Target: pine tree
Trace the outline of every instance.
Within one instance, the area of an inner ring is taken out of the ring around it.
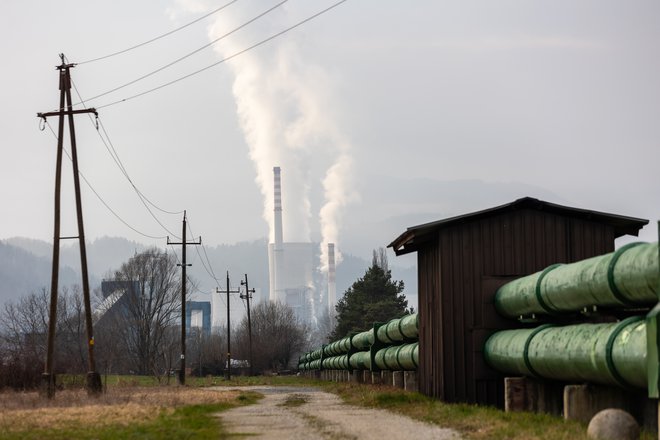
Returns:
[[[345,292],[343,298],[338,301],[335,308],[337,315],[337,325],[329,340],[337,340],[353,332],[359,332],[367,330],[373,326],[374,322],[386,322],[393,318],[401,317],[406,311],[407,301],[402,293],[404,289],[404,282],[392,280],[391,272],[388,267],[385,251],[381,247],[378,251],[374,250],[374,255],[371,267],[366,271],[364,276],[356,281]]]

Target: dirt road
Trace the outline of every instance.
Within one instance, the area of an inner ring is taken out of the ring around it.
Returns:
[[[383,410],[363,408],[344,404],[338,396],[312,388],[256,386],[258,387],[241,387],[266,395],[257,404],[240,407],[224,412],[219,415],[230,434],[277,440],[289,440],[317,438],[337,440],[374,440],[411,438],[416,439],[461,439],[457,433],[449,429],[444,429]]]

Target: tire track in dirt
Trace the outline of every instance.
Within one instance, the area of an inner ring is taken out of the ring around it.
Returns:
[[[242,387],[238,389],[258,392],[266,396],[256,404],[235,408],[219,414],[229,436],[248,436],[256,438],[279,440],[307,440],[311,438],[320,438],[328,440],[381,440],[385,438],[461,439],[455,431],[422,422],[384,410],[357,407],[344,404],[338,396],[312,388],[256,386],[258,387]]]

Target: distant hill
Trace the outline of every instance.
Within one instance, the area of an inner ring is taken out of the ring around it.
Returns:
[[[216,287],[225,288],[226,270],[230,272],[232,288],[238,286],[247,272],[251,287],[257,288],[263,299],[268,298],[269,286],[267,243],[265,238],[231,245],[207,246],[203,248],[196,246],[188,248],[187,262],[193,265],[187,270],[196,287],[191,294],[192,299],[209,300],[209,293],[215,291]],[[8,299],[13,300],[39,289],[50,288],[52,245],[42,241],[24,238],[12,238],[0,241],[0,304]],[[144,250],[145,246],[122,238],[105,237],[87,244],[87,250],[91,290],[99,288],[101,280],[109,275],[137,252]],[[370,261],[348,254],[343,254],[343,260],[337,267],[337,293],[341,294],[368,269]],[[78,246],[66,244],[61,249],[60,286],[80,284]],[[416,304],[416,268],[399,268],[390,261],[394,279],[403,279],[406,285],[406,294],[411,295]]]
[[[19,247],[9,244],[5,241],[0,241],[0,304],[10,300],[16,300],[21,297],[44,288],[49,289],[51,280],[51,257],[39,256]],[[79,278],[76,271],[69,266],[63,265],[60,269],[59,277],[61,286],[79,284]]]

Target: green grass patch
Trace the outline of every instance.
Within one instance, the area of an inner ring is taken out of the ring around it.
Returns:
[[[286,400],[278,405],[278,406],[287,407],[298,407],[308,402],[308,398],[306,396],[298,394],[293,394],[289,396],[288,396]]]

